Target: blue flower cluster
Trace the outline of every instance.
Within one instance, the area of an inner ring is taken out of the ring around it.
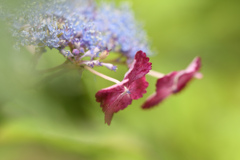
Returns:
[[[22,9],[16,14],[12,20],[13,26],[13,35],[16,39],[19,45],[25,46],[32,45],[40,48],[44,48],[46,47],[58,49],[60,53],[67,57],[73,57],[76,59],[80,60],[84,57],[91,57],[91,61],[98,57],[101,53],[111,51],[121,53],[129,59],[133,59],[138,50],[142,50],[150,54],[151,54],[148,44],[147,38],[142,26],[136,21],[132,12],[128,5],[123,4],[119,7],[112,3],[103,2],[99,5],[92,0],[80,0],[76,1],[58,0],[39,0],[39,1],[24,5]]]
[[[13,22],[13,35],[22,46],[33,45],[39,47],[44,47],[55,48],[59,50],[66,56],[73,56],[70,51],[64,51],[64,49],[70,45],[77,45],[79,50],[81,47],[87,50],[94,48],[99,42],[101,38],[101,33],[96,31],[93,24],[84,14],[89,8],[87,3],[83,1],[79,1],[80,4],[85,4],[78,8],[72,3],[66,1],[58,0],[50,1],[46,0],[42,0],[37,2],[33,2],[30,4],[24,5],[24,10],[19,12],[15,18]]]
[[[102,3],[98,9],[98,11],[94,22],[99,30],[103,33],[103,42],[102,40],[103,45],[108,47],[108,48],[113,50],[116,52],[120,52],[131,58],[133,58],[135,55],[137,51],[142,50],[150,54],[151,52],[148,47],[147,38],[146,34],[143,29],[143,28],[140,24],[136,22],[134,15],[130,9],[128,4],[124,3],[119,7],[115,6],[115,4]]]

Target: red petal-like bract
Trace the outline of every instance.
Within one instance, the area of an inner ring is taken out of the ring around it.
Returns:
[[[132,100],[130,96],[126,91],[126,89],[124,86],[128,80],[123,80],[121,83],[113,85],[113,86],[103,89],[97,92],[95,96],[96,96],[96,101],[101,103],[101,106],[104,113],[105,111],[105,124],[106,122],[109,126],[110,125],[113,115],[113,113],[115,113],[125,108],[132,103]]]
[[[129,70],[125,75],[123,81],[110,87],[101,90],[96,93],[96,101],[101,103],[102,108],[105,113],[105,123],[110,124],[114,113],[118,112],[118,111],[122,110],[132,103],[133,98],[134,99],[138,99],[142,97],[145,92],[146,94],[146,88],[148,87],[148,83],[145,78],[145,76],[151,69],[151,64],[149,61],[149,59],[144,52],[140,51],[138,51],[135,56],[134,62],[132,64]]]
[[[129,79],[129,83],[131,83],[136,80],[143,77],[144,76],[150,71],[152,67],[150,66],[152,65],[149,61],[149,59],[144,52],[140,51],[138,51],[135,56],[135,58],[128,72],[125,74],[124,79]]]
[[[142,106],[143,109],[146,109],[151,108],[155,106],[161,102],[166,98],[172,94],[174,94],[180,92],[188,83],[193,77],[200,78],[201,78],[201,74],[198,71],[200,70],[201,64],[201,60],[198,56],[197,58],[195,58],[187,68],[187,69],[180,71],[176,72],[176,71],[164,76],[164,77],[158,79],[157,81],[156,88],[156,92],[148,98],[144,104]]]

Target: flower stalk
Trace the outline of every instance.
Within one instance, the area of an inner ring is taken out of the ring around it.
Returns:
[[[83,67],[92,73],[102,78],[115,83],[117,84],[121,82],[115,79],[105,75],[99,72],[98,72],[87,66],[85,66]]]
[[[165,76],[163,73],[155,72],[157,71],[150,70],[148,74],[147,75],[157,78],[161,78]]]

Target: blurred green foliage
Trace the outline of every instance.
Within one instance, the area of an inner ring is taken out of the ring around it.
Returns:
[[[239,1],[235,0],[224,1],[220,0],[185,0],[179,1],[173,0],[163,1],[155,0],[149,1],[129,0],[132,4],[137,18],[144,23],[156,55],[151,58],[153,69],[164,73],[185,68],[195,56],[201,56],[203,61],[202,73],[205,77],[201,80],[195,80],[180,94],[173,96],[154,109],[147,111],[141,110],[140,106],[146,97],[154,91],[155,79],[147,77],[150,84],[147,94],[142,99],[133,102],[131,106],[115,115],[110,127],[104,124],[104,116],[94,96],[97,91],[113,84],[84,71],[82,76],[76,70],[64,72],[57,76],[50,76],[43,81],[43,77],[32,70],[33,56],[25,49],[18,53],[11,47],[14,43],[6,23],[0,22],[0,44],[1,48],[0,63],[0,160],[7,160],[102,160],[115,159],[143,160],[147,159],[160,160],[240,160],[240,101],[240,77],[239,73],[240,65],[240,19]],[[49,51],[40,60],[38,68],[42,69],[58,65],[64,61],[63,57],[55,51]],[[116,73],[102,69],[98,69],[120,80],[128,68],[120,67]],[[6,1],[4,5],[11,7],[16,7],[24,1]]]

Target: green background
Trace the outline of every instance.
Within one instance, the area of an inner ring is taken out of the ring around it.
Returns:
[[[154,70],[165,73],[183,69],[197,56],[202,56],[202,72],[205,77],[201,80],[193,80],[184,91],[167,99],[160,105],[150,110],[143,110],[139,107],[149,95],[154,91],[156,79],[147,76],[150,85],[148,92],[142,99],[135,101],[126,109],[114,115],[111,126],[104,125],[104,115],[95,99],[95,93],[99,90],[113,84],[84,71],[81,76],[77,71],[67,71],[58,75],[45,78],[32,70],[32,56],[25,48],[18,52],[12,48],[14,40],[8,31],[8,27],[4,22],[0,23],[0,121],[0,160],[123,160],[147,160],[240,160],[240,73],[240,19],[240,1],[234,0],[225,1],[221,0],[153,0],[149,1],[143,0],[130,0],[137,19],[143,22],[152,44],[152,48],[157,54],[150,58]],[[38,69],[48,68],[59,64],[64,61],[63,57],[55,51],[49,51],[40,59]],[[103,69],[97,69],[120,80],[128,68],[121,66],[116,73]],[[24,1],[4,1],[4,6],[17,7]]]

